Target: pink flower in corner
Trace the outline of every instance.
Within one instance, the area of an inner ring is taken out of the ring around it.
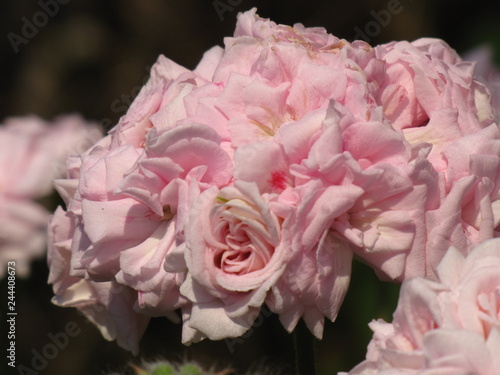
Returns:
[[[387,323],[381,320],[374,321],[369,325],[375,333],[369,346],[366,360],[352,370],[349,374],[394,374],[398,373],[419,374],[442,374],[475,373],[496,375],[500,373],[500,361],[497,354],[500,343],[500,307],[498,300],[500,289],[500,239],[491,239],[477,246],[466,258],[452,246],[437,267],[438,282],[422,278],[416,278],[403,283],[398,304],[392,323]]]

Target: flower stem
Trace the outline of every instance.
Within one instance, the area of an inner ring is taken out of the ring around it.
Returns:
[[[306,326],[304,322],[301,319],[293,332],[294,340],[296,375],[312,375],[316,374],[315,363],[315,339]]]

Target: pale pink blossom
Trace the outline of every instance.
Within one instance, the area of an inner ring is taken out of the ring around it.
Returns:
[[[397,308],[394,314],[392,323],[387,323],[382,320],[370,322],[370,328],[375,332],[369,345],[366,360],[352,370],[349,374],[456,374],[460,373],[489,374],[493,375],[500,374],[500,361],[498,355],[500,340],[500,306],[498,299],[500,288],[500,239],[492,239],[482,243],[465,257],[456,249],[451,247],[437,267],[438,281],[433,281],[423,278],[415,278],[403,283]]]
[[[78,217],[72,246],[71,275],[95,281],[116,281],[135,289],[139,292],[138,307],[148,314],[164,315],[188,301],[194,305],[189,313],[191,322],[196,320],[197,301],[184,285],[178,295],[177,287],[183,280],[185,271],[167,272],[162,269],[163,258],[176,248],[183,249],[184,231],[190,228],[192,222],[185,223],[188,208],[200,193],[213,185],[225,192],[234,178],[246,180],[232,171],[231,160],[238,148],[254,142],[270,142],[280,147],[278,130],[282,127],[299,121],[318,109],[323,115],[332,100],[351,111],[352,117],[366,121],[374,105],[369,89],[372,76],[382,72],[382,66],[374,57],[374,51],[364,42],[351,44],[328,34],[322,29],[308,29],[298,24],[287,33],[288,28],[260,18],[252,11],[241,15],[234,38],[225,39],[225,48],[215,47],[207,52],[196,69],[191,72],[163,57],[159,58],[152,70],[151,77],[127,113],[111,131],[107,139],[82,156],[78,179],[73,182],[59,182],[60,192],[69,197],[68,210]],[[349,282],[345,277],[330,297],[322,297],[321,310],[314,309],[314,326],[320,317],[317,311],[328,311],[328,316],[333,320]],[[334,210],[320,225],[324,230],[313,229],[309,247],[319,240],[340,211]],[[273,199],[277,200],[285,182],[281,171],[270,171]],[[267,299],[266,293],[278,278],[279,273],[259,289],[258,298],[250,304],[254,311]],[[339,261],[340,273],[345,273],[350,263],[350,251],[344,246],[345,260]],[[372,163],[395,161],[370,159],[377,150],[361,156],[365,167]],[[324,271],[330,275],[321,288],[325,290],[336,280],[338,274]],[[257,161],[249,157],[240,161],[240,172]],[[341,206],[351,205],[357,192],[349,195]],[[252,182],[261,185],[270,178],[261,174],[261,180]],[[282,212],[293,208],[277,202]],[[329,189],[323,200],[334,195],[334,189]],[[296,312],[290,330],[302,313]],[[328,308],[329,300],[336,300],[335,306]],[[254,28],[261,33],[252,34],[247,28]],[[260,195],[267,192],[259,186]],[[263,34],[264,25],[270,30]],[[295,155],[298,164],[302,159]],[[401,136],[395,142],[403,142]],[[71,186],[71,193],[65,186]]]

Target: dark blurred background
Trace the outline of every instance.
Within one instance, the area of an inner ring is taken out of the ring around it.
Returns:
[[[277,1],[235,0],[140,0],[61,0],[62,4],[49,0],[10,0],[0,2],[0,121],[9,116],[36,114],[48,120],[61,113],[77,112],[109,129],[125,112],[131,101],[147,78],[149,69],[161,53],[183,66],[194,68],[205,50],[216,44],[222,45],[223,38],[232,34],[237,13],[256,6],[260,16],[285,24],[303,23],[307,26],[322,26],[336,36],[350,40],[361,38],[375,44],[404,39],[413,40],[422,37],[437,37],[445,40],[461,54],[485,42],[493,45],[496,60],[500,43],[500,3],[487,0],[360,0],[356,2],[344,0],[281,0]],[[51,342],[48,334],[62,332],[67,322],[74,322],[82,330],[52,359],[48,359],[42,371],[26,372],[7,371],[5,355],[1,356],[1,373],[95,375],[122,369],[129,363],[161,357],[171,360],[194,359],[203,363],[213,362],[243,370],[257,362],[266,363],[290,375],[293,367],[293,350],[291,337],[281,327],[276,317],[267,317],[242,344],[236,344],[232,354],[225,342],[203,342],[187,348],[180,345],[180,327],[162,319],[153,320],[141,344],[141,353],[137,358],[101,338],[99,332],[71,309],[58,308],[50,303],[51,289],[46,283],[48,273],[44,259],[34,262],[32,275],[28,280],[17,280],[17,363],[32,368],[33,351],[40,352]],[[371,336],[367,323],[374,318],[390,319],[396,304],[398,285],[379,282],[371,270],[356,262],[353,272],[352,285],[337,322],[326,324],[324,339],[317,346],[318,374],[335,374],[339,371],[346,371],[363,359]],[[7,297],[6,283],[0,284],[0,303],[2,315],[0,343],[3,347],[8,340],[3,332]],[[53,210],[58,202],[55,198],[46,202]]]

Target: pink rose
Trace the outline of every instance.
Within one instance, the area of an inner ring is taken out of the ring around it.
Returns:
[[[182,273],[163,272],[163,258],[183,243],[188,208],[200,193],[213,186],[223,190],[234,178],[230,164],[237,148],[256,141],[271,142],[281,126],[300,120],[316,109],[326,109],[332,99],[349,108],[356,118],[365,119],[374,104],[367,82],[382,71],[380,63],[372,63],[374,52],[367,44],[359,42],[352,44],[332,36],[321,29],[308,29],[298,24],[292,30],[260,18],[253,11],[241,16],[234,38],[226,39],[224,50],[217,47],[207,52],[193,73],[161,56],[153,68],[151,77],[127,113],[110,133],[109,137],[83,156],[78,175],[58,184],[60,192],[68,198],[68,211],[76,217],[70,272],[72,276],[98,281],[117,281],[139,291],[138,305],[146,314],[165,315],[192,298],[187,291],[181,296],[175,290],[184,277]],[[284,175],[271,170],[273,194],[281,193],[284,188]],[[252,302],[252,310],[261,305],[271,284],[265,283]],[[310,241],[319,240],[324,233],[315,229]],[[336,275],[332,273],[323,289],[335,282]],[[240,170],[253,161],[249,158],[241,163]],[[194,306],[190,313],[191,321],[197,320]],[[283,212],[292,208],[276,203]],[[324,230],[333,218],[325,218]],[[212,134],[201,125],[215,129]],[[333,316],[338,304],[328,314]],[[346,287],[344,281],[341,288],[343,294]],[[250,29],[261,30],[253,35]],[[321,304],[327,309],[326,299]],[[263,33],[265,26],[269,32]]]
[[[192,305],[184,320],[185,328],[182,342],[189,343],[207,337],[213,340],[240,336],[251,327],[267,297],[268,292],[282,274],[290,254],[288,241],[292,233],[287,233],[286,218],[277,217],[269,208],[266,196],[261,195],[255,183],[237,182],[234,187],[226,187],[220,190],[214,187],[207,190],[194,202],[186,229],[186,242],[179,251],[185,252],[185,260],[188,270],[187,278],[181,287],[181,293],[191,301]],[[175,267],[176,261],[167,257],[166,268]],[[182,267],[183,260],[179,258],[177,267]]]
[[[369,345],[366,360],[352,370],[349,374],[393,374],[397,373],[420,374],[452,374],[463,373],[500,374],[500,361],[497,354],[500,341],[500,307],[498,303],[498,296],[500,289],[500,239],[491,239],[476,247],[466,258],[452,246],[437,267],[438,282],[422,278],[415,278],[403,283],[398,304],[392,323],[387,323],[381,320],[372,322],[370,326],[375,333]]]

